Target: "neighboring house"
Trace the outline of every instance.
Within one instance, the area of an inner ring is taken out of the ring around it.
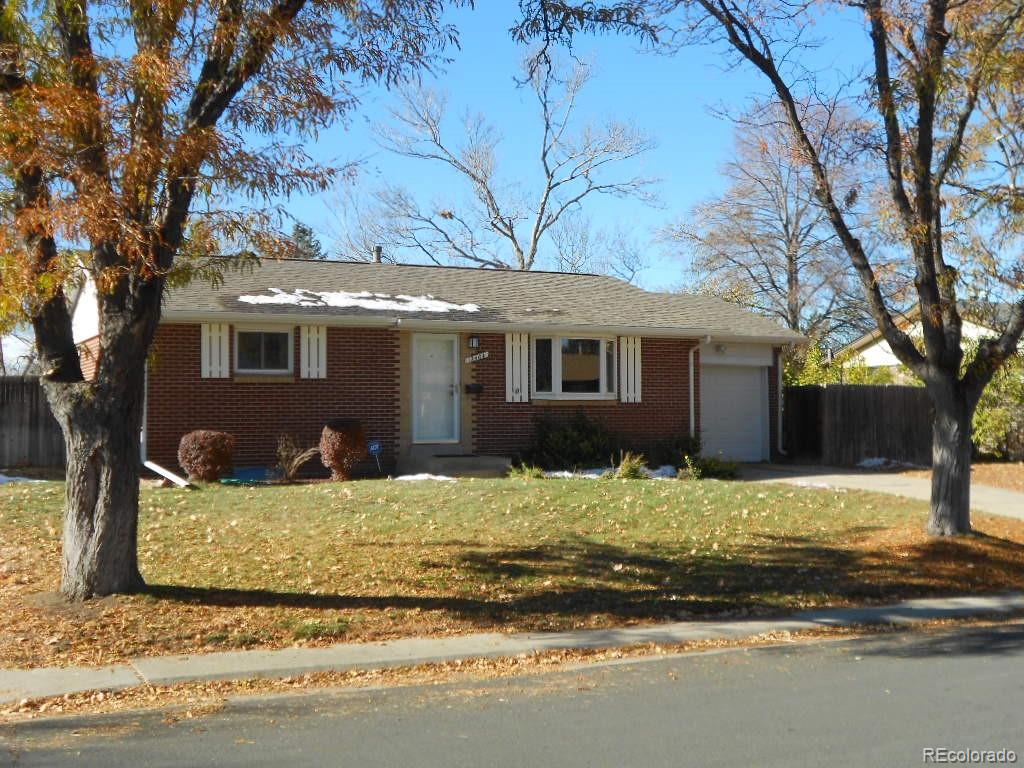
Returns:
[[[882,336],[880,331],[876,330],[861,337],[844,348],[841,353],[851,364],[858,364],[873,369],[886,369],[892,372],[897,381],[903,374],[903,366]],[[991,337],[1000,335],[992,327],[1005,324],[1008,319],[1009,305],[983,302],[970,302],[961,307],[962,319],[962,336],[965,341],[972,342],[984,337]],[[913,338],[918,339],[922,338],[922,331],[919,308],[915,308],[897,319],[898,326]]]
[[[225,430],[237,436],[236,465],[272,464],[278,435],[287,433],[312,446],[328,418],[361,420],[369,440],[380,442],[384,470],[413,471],[436,466],[438,456],[512,457],[529,444],[537,414],[571,414],[583,409],[640,449],[667,439],[701,433],[707,452],[750,461],[769,460],[778,444],[779,354],[785,346],[803,342],[802,337],[762,317],[711,297],[652,293],[607,276],[367,263],[284,260],[264,262],[255,270],[231,271],[216,288],[200,282],[168,291],[148,371],[144,447],[148,459],[174,467],[179,437],[196,428]],[[87,287],[77,301],[74,317],[77,339],[89,360],[96,347],[95,295]]]

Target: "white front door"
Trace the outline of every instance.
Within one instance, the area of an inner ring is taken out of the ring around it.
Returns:
[[[458,335],[416,334],[413,338],[413,441],[419,443],[459,443],[459,416],[460,404],[459,381],[459,339]]]

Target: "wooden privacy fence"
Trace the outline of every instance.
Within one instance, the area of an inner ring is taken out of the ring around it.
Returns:
[[[65,450],[61,430],[48,405],[42,387],[36,377],[8,377],[0,377],[0,468],[24,466],[49,467],[65,467]]]
[[[923,386],[830,385],[786,387],[784,397],[784,443],[789,454],[795,459],[816,460],[825,464],[855,465],[865,459],[878,458],[925,466],[930,465],[933,415],[931,403]]]

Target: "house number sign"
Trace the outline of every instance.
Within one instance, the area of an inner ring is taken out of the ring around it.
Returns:
[[[471,355],[465,358],[464,363],[469,364],[473,363],[489,358],[489,351],[483,351],[478,353]]]

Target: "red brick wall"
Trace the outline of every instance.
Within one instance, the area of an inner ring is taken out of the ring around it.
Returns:
[[[95,336],[82,342],[77,345],[80,358],[80,363],[85,381],[92,381],[96,375],[98,365],[99,343],[99,337]]]
[[[535,414],[572,415],[580,410],[604,422],[614,432],[643,449],[665,439],[689,435],[689,407],[688,352],[699,340],[681,339],[642,338],[642,394],[640,403],[623,404],[616,401],[598,401],[511,403],[505,402],[505,342],[503,334],[482,334],[480,350],[489,352],[489,358],[473,367],[473,380],[484,385],[483,393],[473,396],[474,449],[481,454],[510,455],[526,447],[530,442]],[[699,374],[695,381],[696,400],[699,405]],[[699,371],[699,355],[695,355],[695,368]]]
[[[327,340],[327,379],[303,379],[299,377],[299,343],[296,335],[294,373],[286,382],[275,376],[261,382],[254,377],[203,379],[200,375],[200,325],[165,325],[159,327],[149,369],[147,412],[147,456],[166,467],[177,467],[177,447],[182,434],[198,428],[228,431],[237,438],[235,461],[238,466],[274,464],[277,436],[286,433],[295,436],[303,447],[316,444],[325,421],[332,418],[360,419],[369,439],[381,440],[385,451],[381,461],[386,471],[393,467],[397,450],[399,425],[399,348],[397,332],[384,329],[329,328]],[[377,470],[372,459],[361,468],[365,472]],[[322,468],[316,458],[307,467]]]
[[[177,467],[177,445],[183,433],[199,428],[223,430],[237,436],[236,465],[273,465],[277,436],[292,433],[302,445],[315,445],[325,420],[332,418],[361,419],[369,438],[383,441],[385,471],[392,470],[398,449],[400,416],[399,387],[399,334],[394,330],[328,328],[328,379],[319,380],[300,379],[297,343],[293,375],[284,380],[277,376],[263,381],[251,376],[204,380],[200,375],[200,325],[161,325],[149,367],[147,423],[147,456],[171,468]],[[534,417],[539,413],[570,416],[580,410],[603,421],[612,430],[642,450],[666,439],[689,435],[689,351],[699,341],[687,339],[644,338],[642,345],[642,403],[624,404],[617,401],[505,403],[505,341],[503,333],[482,334],[480,350],[489,352],[489,358],[472,365],[472,380],[484,385],[483,394],[466,396],[473,400],[471,425],[473,450],[483,454],[510,456],[530,444]],[[695,354],[696,423],[700,425],[699,355]],[[777,397],[774,373],[769,387],[774,415]],[[374,461],[363,465],[362,471],[376,470]],[[771,419],[773,447],[777,420]]]

